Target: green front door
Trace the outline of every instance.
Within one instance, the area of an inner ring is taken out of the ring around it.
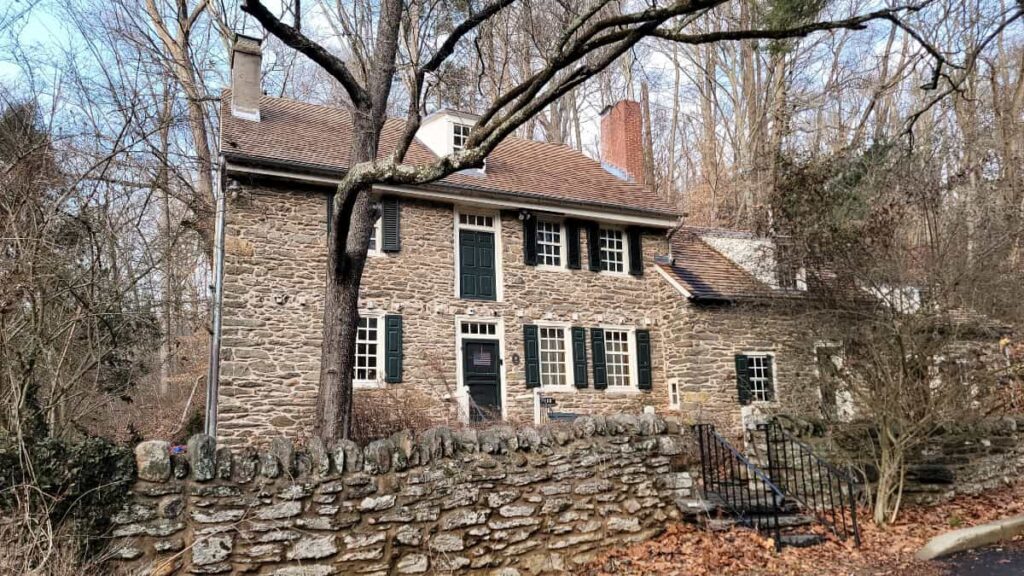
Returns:
[[[459,230],[460,281],[460,296],[465,299],[496,300],[496,281],[495,236],[493,232],[470,230]]]

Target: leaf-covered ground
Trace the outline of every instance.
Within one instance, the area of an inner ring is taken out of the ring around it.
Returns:
[[[896,524],[878,528],[868,520],[861,524],[863,546],[858,549],[850,542],[829,541],[810,548],[786,548],[780,553],[775,553],[773,541],[749,530],[737,529],[726,532],[709,532],[699,527],[686,524],[672,524],[658,539],[609,551],[587,566],[584,572],[587,576],[611,575],[669,575],[706,576],[767,575],[862,576],[886,575],[927,576],[946,574],[945,567],[940,563],[915,561],[914,555],[931,537],[952,529],[975,525],[1010,516],[1024,514],[1024,482],[976,496],[962,496],[939,506],[907,508]],[[867,518],[868,511],[863,509],[861,516]]]

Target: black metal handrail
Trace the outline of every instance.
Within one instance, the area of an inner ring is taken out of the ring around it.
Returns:
[[[713,424],[699,424],[695,426],[701,457],[701,474],[705,495],[715,494],[736,517],[738,523],[772,534],[777,549],[781,549],[780,520],[786,501],[783,491],[762,471],[716,432]]]
[[[860,547],[861,541],[857,517],[856,494],[854,487],[857,483],[852,475],[819,457],[812,448],[792,435],[775,418],[758,427],[765,433],[768,476],[785,494],[813,513],[819,521],[827,527],[839,538],[846,539],[852,536],[856,545]]]

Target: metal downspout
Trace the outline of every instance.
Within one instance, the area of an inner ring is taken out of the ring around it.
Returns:
[[[222,158],[215,194],[216,203],[213,275],[213,282],[211,286],[212,331],[206,391],[206,402],[204,424],[204,433],[212,437],[217,437],[217,427],[219,378],[221,340],[223,275],[224,267],[226,202],[224,162]]]

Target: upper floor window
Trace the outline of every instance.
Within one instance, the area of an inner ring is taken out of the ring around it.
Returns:
[[[456,251],[455,255],[457,275],[456,286],[456,296],[465,299],[490,300],[498,300],[498,271],[500,264],[500,258],[497,248],[499,224],[493,214],[470,213],[458,212],[456,222]]]
[[[740,354],[736,356],[736,366],[737,384],[740,403],[744,405],[754,402],[773,402],[775,398],[774,367],[774,355],[761,353],[759,354]]]
[[[621,273],[625,272],[626,268],[626,253],[625,236],[622,230],[601,228],[599,232],[600,262],[600,267],[602,271]]]
[[[381,254],[381,247],[382,243],[381,236],[382,230],[381,219],[379,216],[374,223],[369,242],[368,254],[372,255]]]
[[[452,143],[453,151],[457,152],[464,149],[468,141],[471,129],[470,125],[458,123],[452,123]]]
[[[606,329],[604,332],[605,358],[607,374],[607,383],[609,388],[618,387],[628,387],[632,385],[630,362],[630,342],[628,330]]]
[[[562,235],[561,224],[556,222],[537,221],[537,264],[558,267],[562,266]]]

